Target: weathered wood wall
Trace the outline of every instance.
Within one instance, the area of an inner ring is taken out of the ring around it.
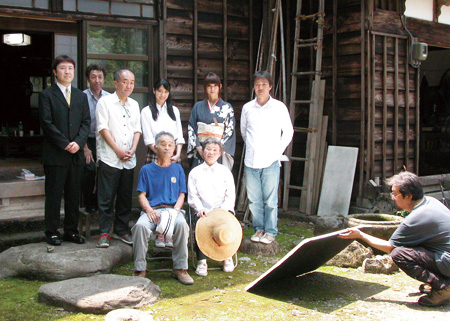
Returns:
[[[167,46],[161,48],[161,74],[170,81],[172,88],[172,94],[176,105],[180,110],[186,137],[187,124],[193,104],[204,98],[203,79],[207,73],[213,72],[220,76],[223,83],[222,98],[233,105],[238,122],[243,104],[250,99],[250,77],[253,72],[253,26],[260,20],[261,4],[253,5],[252,0],[166,0],[161,36]],[[242,148],[238,148],[234,159],[239,161]],[[241,142],[240,133],[238,133],[238,142]]]
[[[362,197],[369,180],[378,177],[384,179],[396,173],[404,166],[413,171],[417,171],[418,165],[419,120],[418,115],[418,87],[417,70],[408,64],[408,41],[398,13],[403,7],[403,1],[339,1],[335,0],[327,5],[327,26],[325,35],[323,76],[327,82],[325,112],[330,118],[328,142],[335,145],[359,147],[360,151],[354,188],[354,196]]]

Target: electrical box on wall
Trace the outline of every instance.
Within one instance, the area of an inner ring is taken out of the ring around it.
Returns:
[[[427,59],[428,53],[428,46],[426,43],[418,42],[412,44],[412,60],[419,61],[424,61]]]
[[[421,62],[426,60],[428,55],[428,46],[426,43],[420,42],[412,42],[410,49],[410,53],[409,62],[412,67],[417,68],[420,66]]]

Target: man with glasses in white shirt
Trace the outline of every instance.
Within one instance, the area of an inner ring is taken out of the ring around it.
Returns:
[[[114,225],[113,237],[121,240],[125,243],[131,245],[132,241],[131,232],[129,226],[129,217],[131,212],[134,169],[136,165],[136,158],[135,154],[141,133],[139,104],[133,99],[129,97],[133,92],[135,81],[135,75],[131,70],[123,68],[116,71],[114,75],[114,83],[116,90],[113,94],[104,97],[99,100],[96,111],[97,127],[97,155],[99,164],[98,169],[98,193],[99,227],[101,234],[97,242],[97,247],[102,248],[109,247],[110,239],[110,230]]]

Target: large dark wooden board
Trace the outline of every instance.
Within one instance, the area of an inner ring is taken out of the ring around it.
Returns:
[[[342,230],[304,240],[288,253],[279,261],[261,276],[246,287],[245,290],[250,292],[266,285],[282,279],[296,277],[315,270],[332,258],[350,244],[354,240],[341,239],[336,236],[346,231]],[[358,227],[362,229],[365,227]]]

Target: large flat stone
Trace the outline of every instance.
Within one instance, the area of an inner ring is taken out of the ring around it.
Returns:
[[[0,278],[11,277],[21,277],[49,281],[57,281],[100,274],[110,273],[114,266],[124,264],[132,260],[133,255],[131,246],[127,245],[120,241],[116,240],[111,240],[111,244],[109,248],[96,248],[96,241],[90,240],[81,245],[65,242],[60,246],[55,246],[53,252],[47,252],[47,243],[39,243],[29,244],[11,248],[5,251],[0,254]]]
[[[324,174],[317,215],[319,216],[332,215],[347,215],[349,209],[358,153],[358,148],[337,146],[329,146],[328,149]]]
[[[137,308],[154,303],[158,298],[161,293],[161,289],[146,278],[116,275],[98,275],[90,277],[77,278],[46,284],[40,287],[38,294],[38,301],[61,307],[68,311],[100,314],[104,314],[115,309],[130,308]]]

